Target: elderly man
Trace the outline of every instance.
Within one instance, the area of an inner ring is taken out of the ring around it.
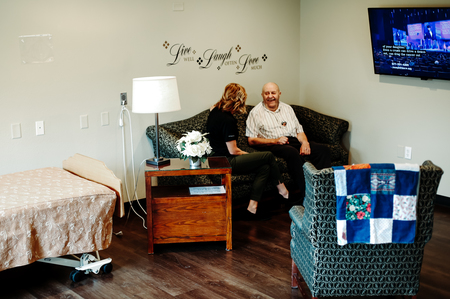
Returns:
[[[262,150],[266,151],[270,151],[276,156],[284,158],[287,163],[289,173],[299,190],[300,200],[303,200],[305,192],[305,182],[303,170],[304,156],[319,169],[331,167],[331,159],[328,147],[313,142],[309,142],[291,106],[279,101],[281,93],[277,84],[271,82],[264,85],[262,91],[262,96],[263,100],[251,110],[246,123],[246,134],[250,146],[257,147]]]

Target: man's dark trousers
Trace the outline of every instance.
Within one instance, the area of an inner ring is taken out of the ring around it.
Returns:
[[[300,198],[303,199],[305,194],[305,181],[303,169],[303,165],[305,162],[305,158],[315,166],[318,170],[331,167],[331,155],[328,147],[314,142],[309,141],[311,152],[311,154],[307,156],[303,156],[299,154],[301,144],[296,137],[288,137],[288,144],[280,145],[272,145],[265,147],[260,148],[262,149],[271,151],[274,155],[282,158],[287,162],[288,172],[295,183],[295,187],[300,190]]]

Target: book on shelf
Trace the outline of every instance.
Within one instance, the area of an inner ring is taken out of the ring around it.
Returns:
[[[189,187],[190,195],[197,195],[216,194],[222,194],[226,193],[224,186],[203,186],[199,187]]]

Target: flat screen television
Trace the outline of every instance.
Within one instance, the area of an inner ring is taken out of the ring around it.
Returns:
[[[450,80],[450,7],[443,7],[439,8],[368,8],[373,57],[374,69],[375,74],[415,77],[423,79],[437,79]]]

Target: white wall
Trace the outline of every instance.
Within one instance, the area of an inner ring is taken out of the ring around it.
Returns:
[[[448,134],[450,127],[450,81],[435,80],[425,81],[418,79],[374,75],[373,67],[367,7],[421,6],[449,6],[448,0],[419,1],[409,0],[372,0],[368,1],[352,0],[301,0],[300,61],[300,85],[299,90],[301,104],[322,112],[348,120],[351,125],[350,141],[351,163],[373,163],[382,162],[405,163],[422,163],[426,160],[431,160],[446,172],[450,171],[450,157],[447,152],[450,145]],[[412,146],[412,161],[397,157],[397,145]],[[444,174],[438,191],[439,195],[450,196],[450,177]]]
[[[160,123],[187,118],[208,107],[218,99],[225,85],[235,81],[246,87],[249,95],[248,103],[255,104],[260,100],[260,89],[266,81],[278,82],[283,92],[282,100],[289,103],[297,103],[350,121],[351,162],[406,162],[421,163],[428,158],[446,170],[450,168],[450,159],[445,152],[450,145],[445,131],[449,128],[450,84],[447,80],[421,81],[417,79],[373,75],[367,7],[426,5],[449,5],[447,0],[426,2],[422,1],[294,0],[247,0],[243,1],[193,0],[181,2],[154,0],[77,0],[1,0],[0,5],[0,102],[3,108],[0,120],[0,174],[48,166],[61,166],[62,161],[77,152],[102,160],[123,180],[121,131],[118,125],[121,92],[128,92],[130,111],[132,78],[145,76],[176,75],[178,80],[182,111],[160,114]],[[234,52],[230,61],[235,61],[243,54],[250,54],[254,57],[269,56],[266,62],[258,61],[262,68],[235,75],[234,66],[225,66],[219,71],[216,65],[201,71],[195,61],[207,48],[225,52],[238,45],[242,47],[241,53]],[[19,44],[19,35],[52,34],[54,62],[39,64],[22,64]],[[153,154],[144,129],[154,122],[154,115],[132,115],[133,133],[136,165]],[[183,61],[172,67],[166,66],[174,59],[162,45],[166,40],[171,44],[182,43],[196,51],[193,61]],[[397,158],[397,145],[412,146],[413,160]],[[438,192],[450,197],[450,181],[445,174]],[[11,139],[12,123],[21,123],[22,138]],[[45,121],[45,136],[35,136],[35,121]],[[79,117],[85,114],[89,116],[89,129],[80,129]],[[110,126],[100,126],[101,112],[109,112]],[[176,12],[172,10],[173,3],[184,3],[184,11]],[[128,125],[126,135],[129,143]]]
[[[199,0],[175,1],[149,0],[39,0],[1,0],[0,5],[0,99],[3,114],[0,120],[0,174],[50,166],[60,167],[63,160],[78,152],[102,160],[123,180],[121,131],[118,125],[121,92],[128,92],[130,111],[132,79],[136,77],[167,75],[177,75],[182,111],[160,114],[160,123],[187,118],[207,108],[218,100],[226,84],[236,82],[245,86],[249,95],[248,103],[255,104],[260,100],[260,91],[263,84],[269,81],[278,81],[283,88],[284,101],[298,103],[300,12],[300,2],[296,0],[252,0],[238,1]],[[216,70],[218,63],[206,70],[200,70],[195,60],[208,49],[217,49],[218,53],[223,53],[238,45],[243,49],[239,53],[235,51],[229,61],[236,61],[244,54],[251,54],[253,58],[265,55],[269,58],[264,63],[260,57],[258,64],[263,68],[236,75],[235,65]],[[23,65],[19,44],[19,35],[52,34],[54,62]],[[153,154],[148,140],[145,135],[145,128],[154,123],[154,115],[132,114],[133,133],[136,165]],[[182,42],[197,53],[189,55],[194,61],[183,61],[173,67],[166,66],[174,59],[163,45],[166,41],[172,45]],[[22,138],[11,139],[11,127],[12,123],[21,123]],[[45,135],[35,136],[35,121],[45,121]],[[100,126],[101,112],[109,112],[110,126]],[[80,129],[80,115],[88,115],[89,129]],[[184,11],[172,11],[173,3],[184,3]],[[126,121],[126,140],[130,140]],[[145,197],[142,188],[138,197]]]

